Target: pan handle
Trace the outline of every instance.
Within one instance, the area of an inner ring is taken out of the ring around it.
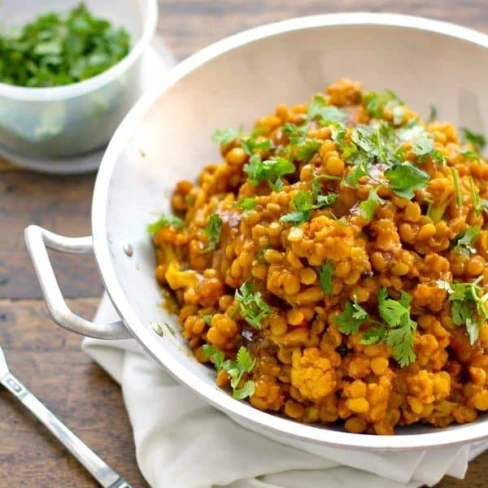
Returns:
[[[84,254],[93,252],[92,236],[76,238],[62,236],[48,231],[36,225],[30,225],[25,230],[25,241],[44,296],[45,301],[51,315],[57,324],[70,331],[89,337],[100,339],[127,339],[132,337],[122,321],[105,324],[96,324],[77,315],[70,310],[62,294],[46,249],[73,254]]]

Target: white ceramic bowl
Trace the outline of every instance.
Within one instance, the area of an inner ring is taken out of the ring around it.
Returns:
[[[145,227],[158,213],[169,209],[169,196],[176,181],[183,178],[194,179],[204,164],[219,159],[218,148],[209,141],[214,128],[249,126],[257,117],[270,111],[279,103],[299,103],[337,78],[346,76],[363,81],[367,89],[393,89],[419,112],[428,113],[430,103],[436,103],[442,118],[482,129],[488,109],[486,78],[488,71],[488,36],[454,25],[418,18],[386,14],[343,14],[296,19],[247,31],[213,45],[190,58],[169,72],[156,90],[144,96],[125,118],[109,144],[97,177],[92,210],[94,251],[106,289],[123,321],[110,324],[94,324],[73,314],[64,303],[49,262],[45,246],[68,252],[91,252],[92,238],[64,238],[34,226],[27,229],[27,242],[49,308],[56,321],[64,327],[86,335],[102,338],[134,337],[149,354],[189,388],[245,426],[285,443],[313,452],[330,452],[330,447],[378,450],[409,450],[442,447],[488,437],[488,418],[482,415],[477,422],[441,430],[418,426],[403,430],[394,436],[375,436],[347,433],[336,428],[307,425],[256,410],[247,403],[238,401],[215,386],[213,372],[196,361],[179,333],[160,336],[154,332],[154,324],[170,323],[178,331],[175,320],[160,307],[161,297],[154,278],[154,255]]]
[[[131,50],[126,57],[106,72],[85,81],[66,86],[45,88],[26,88],[0,83],[0,145],[13,154],[38,158],[50,158],[75,156],[93,151],[105,145],[124,116],[140,95],[138,89],[140,60],[155,32],[157,21],[157,0],[117,0],[116,9],[112,0],[85,0],[85,4],[94,15],[111,21],[115,27],[124,27],[131,35]],[[78,5],[79,0],[46,0],[34,2],[30,0],[1,0],[0,5],[0,17],[3,27],[20,26],[35,19],[39,14],[49,12],[64,12]]]

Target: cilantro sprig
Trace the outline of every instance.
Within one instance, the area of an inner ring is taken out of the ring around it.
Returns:
[[[248,164],[244,166],[243,171],[247,174],[249,183],[256,186],[265,181],[275,185],[279,181],[282,176],[294,173],[296,169],[294,164],[289,159],[282,157],[275,158],[262,161],[260,154],[253,154],[250,159]]]
[[[244,375],[252,372],[256,362],[255,358],[253,358],[248,350],[243,346],[240,347],[235,360],[225,360],[225,352],[207,344],[203,346],[203,350],[205,357],[213,363],[218,372],[223,371],[230,377],[230,384],[233,391],[233,397],[240,400],[244,399],[253,395],[255,390],[255,383],[251,380],[246,381],[241,389],[238,387]]]
[[[255,290],[254,286],[249,282],[245,282],[240,288],[235,290],[235,299],[238,304],[238,310],[243,319],[250,325],[257,330],[261,330],[263,326],[262,321],[272,312],[272,308],[266,303],[262,296],[261,292]]]
[[[370,189],[369,194],[367,199],[359,204],[359,209],[362,217],[368,221],[370,221],[373,219],[375,210],[377,205],[385,204],[385,200],[384,200],[377,194],[378,188],[374,187]]]
[[[481,326],[488,318],[488,312],[487,305],[488,295],[483,288],[479,284],[482,278],[480,277],[471,283],[455,283],[451,284],[445,281],[438,282],[438,286],[447,291],[449,295],[449,301],[451,302],[452,316],[454,325],[459,326],[465,326],[471,344],[475,343],[479,336],[479,331]]]
[[[203,251],[203,252],[207,252],[215,250],[220,240],[221,231],[223,223],[221,217],[217,214],[212,214],[210,217],[204,230],[204,233],[207,238],[207,244]]]
[[[481,230],[480,226],[474,226],[467,229],[456,236],[452,242],[456,251],[463,256],[468,257],[473,254],[476,254],[477,251],[475,245],[478,238]]]
[[[486,137],[482,134],[474,132],[466,128],[461,128],[462,138],[467,142],[472,144],[478,152],[481,152],[485,147],[487,143]]]
[[[346,305],[342,313],[335,317],[335,321],[338,326],[340,332],[348,335],[357,333],[363,323],[370,321],[370,317],[367,311],[354,300],[346,303]]]
[[[328,125],[339,122],[344,122],[347,117],[347,113],[344,111],[332,105],[328,105],[324,97],[320,95],[315,95],[309,103],[307,115],[310,120],[317,120],[322,125]]]
[[[182,230],[184,226],[184,221],[180,218],[172,214],[168,214],[162,216],[156,221],[148,225],[147,230],[149,234],[153,235],[163,228],[171,226],[178,230]]]
[[[385,176],[388,180],[391,188],[398,196],[409,199],[413,198],[416,190],[419,190],[425,187],[430,178],[428,174],[424,171],[408,162],[405,162],[396,164],[385,172]]]
[[[394,92],[390,90],[386,90],[385,92],[380,92],[380,93],[372,91],[366,94],[364,97],[365,106],[368,113],[371,117],[379,119],[383,118],[384,110],[389,109],[393,110],[394,108],[405,105]]]
[[[330,261],[326,261],[321,267],[319,273],[319,282],[322,289],[326,295],[332,295],[333,291],[333,277],[335,273],[335,269],[333,263]]]
[[[384,286],[378,294],[378,308],[381,318],[385,321],[387,328],[384,339],[387,345],[392,346],[393,356],[402,368],[414,362],[416,358],[414,351],[415,332],[417,324],[410,316],[410,305],[412,298],[408,293],[402,291],[399,300],[389,298],[387,290]]]
[[[319,194],[317,187],[312,185],[312,190],[299,190],[294,198],[292,199],[291,204],[295,211],[284,215],[279,220],[282,222],[292,223],[297,225],[310,219],[313,210],[329,206],[335,201],[338,195],[335,193],[330,193],[326,195]]]
[[[38,88],[73,84],[93,77],[107,70],[116,64],[128,54],[130,46],[130,36],[124,28],[116,28],[108,21],[94,16],[82,2],[78,6],[67,12],[58,13],[52,12],[39,16],[33,21],[18,29],[0,33],[0,82],[14,85]]]

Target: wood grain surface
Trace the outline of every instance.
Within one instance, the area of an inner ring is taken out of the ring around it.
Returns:
[[[118,385],[80,350],[80,337],[57,328],[51,321],[41,298],[41,293],[24,246],[23,229],[31,222],[66,235],[80,236],[90,234],[90,202],[95,176],[46,176],[23,170],[0,160],[0,340],[15,375],[82,438],[135,487],[147,487],[137,468],[130,427]],[[397,12],[446,20],[488,32],[488,0],[245,0],[160,0],[159,34],[180,59],[225,36],[260,24],[298,16],[346,11]],[[70,455],[21,407],[3,389],[0,393],[0,487],[68,487],[85,488],[97,486]],[[95,311],[102,288],[93,257],[53,255],[53,262],[70,305],[83,316],[91,317]],[[473,461],[463,482],[446,477],[436,488],[488,488],[488,453]]]

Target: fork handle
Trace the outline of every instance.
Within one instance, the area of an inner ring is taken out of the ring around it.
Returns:
[[[85,444],[52,413],[19,381],[10,373],[8,373],[0,379],[0,383],[7,389],[22,403],[30,410],[35,417],[47,427],[50,431],[78,460],[90,473],[103,488],[131,488],[131,486],[94,452]]]

